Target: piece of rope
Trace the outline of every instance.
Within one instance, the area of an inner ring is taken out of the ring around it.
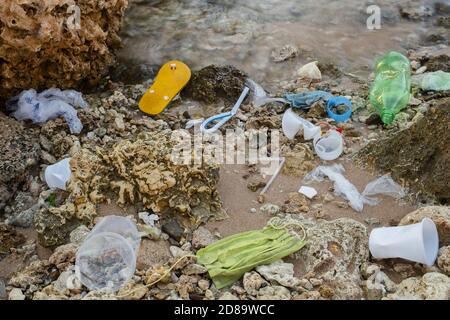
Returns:
[[[300,228],[302,230],[303,236],[300,241],[302,241],[302,242],[306,240],[307,234],[306,230],[303,224],[299,222],[292,219],[289,219],[284,221],[280,218],[278,217],[274,217],[269,220],[268,225],[274,229],[279,230],[283,229],[287,230],[287,227],[291,226],[295,226]]]

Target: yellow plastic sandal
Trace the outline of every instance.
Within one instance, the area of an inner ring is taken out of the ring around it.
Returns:
[[[173,60],[168,62],[162,66],[157,75],[152,86],[148,89],[139,102],[139,107],[142,112],[152,115],[155,115],[161,113],[173,99],[184,87],[189,82],[191,75],[191,71],[187,65],[180,61]]]

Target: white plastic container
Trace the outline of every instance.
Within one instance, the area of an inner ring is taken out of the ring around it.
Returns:
[[[344,146],[344,141],[340,133],[334,130],[330,130],[328,133],[323,136],[316,136],[314,139],[314,147],[317,155],[323,160],[329,161],[337,159],[343,152]]]
[[[70,179],[71,175],[70,162],[71,158],[67,158],[47,167],[45,171],[45,179],[48,186],[52,189],[57,189],[66,190],[66,182]]]
[[[140,242],[140,236],[136,226],[130,219],[124,217],[114,216],[109,216],[104,218],[96,225],[80,248],[77,251],[75,267],[77,277],[80,279],[81,283],[91,290],[102,292],[111,293],[116,292],[126,284],[133,276],[136,268],[136,263]]]
[[[407,260],[421,263],[429,266],[433,265],[437,257],[439,246],[438,232],[434,223],[431,219],[425,218],[419,223],[410,225],[394,227],[386,227],[373,229],[369,238],[369,248],[372,255],[375,259],[396,258],[402,258]]]
[[[320,135],[321,130],[319,126],[316,126],[294,113],[292,109],[288,109],[283,115],[282,124],[282,129],[286,137],[291,140],[295,138],[296,134],[303,129],[304,139],[306,140],[310,140]]]

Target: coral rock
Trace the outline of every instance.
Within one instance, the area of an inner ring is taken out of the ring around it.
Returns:
[[[363,294],[361,287],[361,274],[360,267],[369,259],[368,240],[368,232],[366,227],[362,224],[354,220],[346,218],[342,218],[331,221],[324,221],[316,222],[299,217],[299,222],[303,223],[308,232],[307,245],[295,254],[295,257],[304,262],[306,274],[305,277],[312,277],[322,279],[334,292],[333,299],[358,299],[362,298]]]
[[[425,274],[422,278],[417,277],[404,280],[398,285],[398,290],[394,293],[387,296],[386,299],[391,300],[446,300],[450,299],[450,278],[443,274],[434,272]]]
[[[203,248],[207,246],[215,241],[215,237],[214,236],[209,230],[202,226],[201,226],[193,232],[192,239],[192,244],[195,249],[198,249]]]
[[[0,9],[0,73],[0,96],[7,97],[16,94],[21,90],[30,88],[43,89],[54,87],[71,88],[80,87],[83,83],[90,85],[96,84],[101,76],[114,61],[113,50],[119,47],[120,41],[118,34],[121,24],[122,17],[128,4],[127,0],[92,1],[88,0],[45,0],[41,1],[27,0],[3,0]],[[77,9],[74,5],[78,7],[79,11],[80,25],[77,25]]]
[[[448,276],[450,276],[450,246],[447,246],[440,249],[437,263],[440,269]]]
[[[26,179],[29,171],[38,163],[39,157],[40,147],[33,130],[29,129],[27,130],[18,122],[8,117],[0,112],[0,132],[1,132],[0,147],[0,211],[4,208],[6,204],[15,194],[18,188]],[[0,29],[1,31],[1,22]]]
[[[256,269],[264,278],[270,282],[274,282],[286,287],[293,288],[298,287],[300,283],[299,279],[294,277],[294,265],[289,263],[285,263],[280,260],[268,265],[258,266]]]

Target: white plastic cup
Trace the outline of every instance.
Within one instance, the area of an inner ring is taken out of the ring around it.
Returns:
[[[331,161],[336,159],[343,153],[344,147],[344,142],[342,136],[336,130],[332,130],[323,136],[316,136],[314,139],[314,146],[316,153],[322,160]]]
[[[76,274],[81,283],[91,290],[108,293],[112,293],[117,291],[129,282],[135,273],[137,256],[140,243],[140,236],[136,226],[130,219],[124,217],[114,216],[109,216],[102,219],[93,229],[77,252],[75,266]]]
[[[293,140],[296,135],[303,127],[303,123],[302,119],[293,112],[292,109],[288,109],[284,114],[282,120],[282,128],[283,132],[288,139]]]
[[[437,229],[433,221],[429,218],[425,218],[419,223],[410,225],[394,227],[386,227],[373,229],[369,238],[369,248],[372,255],[375,259],[396,258],[402,258],[407,260],[421,263],[429,266],[433,265],[437,257],[439,246],[439,239]]]
[[[283,115],[282,124],[282,128],[283,132],[287,138],[291,140],[295,138],[296,134],[303,129],[304,140],[310,140],[320,135],[321,130],[319,126],[316,126],[294,113],[292,109],[288,109]]]
[[[71,175],[70,162],[71,158],[67,158],[47,167],[44,174],[45,178],[47,184],[50,189],[56,189],[66,190],[66,182],[70,179]]]
[[[306,120],[304,120],[303,123],[303,128],[304,132],[303,132],[305,141],[306,140],[310,140],[320,136],[321,132],[321,128],[318,126],[313,125],[312,123]]]
[[[138,230],[134,222],[128,218],[120,216],[111,215],[103,218],[97,223],[88,236],[88,238],[95,235],[106,232],[116,233],[116,234],[120,235],[129,241],[135,251],[139,249],[141,238]]]

